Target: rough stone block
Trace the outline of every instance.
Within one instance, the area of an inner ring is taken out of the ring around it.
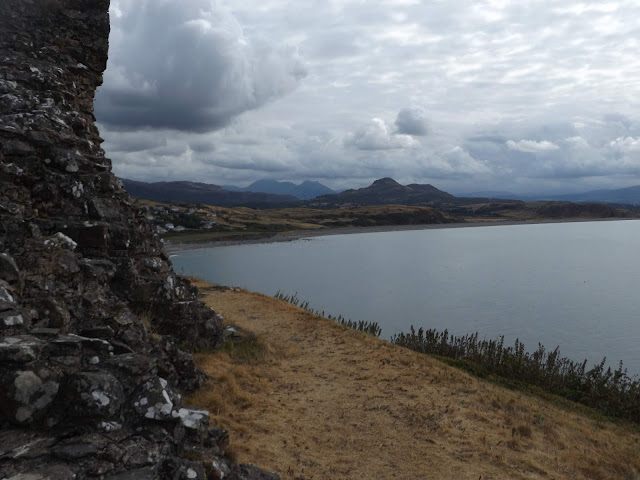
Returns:
[[[179,419],[180,423],[187,429],[202,432],[208,427],[209,421],[209,412],[205,410],[183,408],[172,411],[172,416]]]
[[[11,256],[6,253],[0,253],[0,279],[5,281],[12,285],[17,284],[20,280],[20,272],[15,261]]]
[[[158,468],[154,466],[150,467],[146,467],[127,471],[110,476],[106,477],[105,480],[157,480],[158,476],[157,477]]]
[[[46,346],[47,354],[53,357],[69,356],[80,355],[80,353],[87,355],[94,354],[103,355],[107,355],[111,352],[112,348],[108,341],[97,338],[89,338],[73,334],[67,335],[60,335],[50,341]]]
[[[51,372],[46,369],[26,369],[4,372],[0,377],[0,408],[6,417],[13,423],[20,425],[31,424],[43,418],[58,394],[59,384]]]
[[[26,364],[36,360],[43,348],[44,342],[32,336],[22,335],[23,336],[7,337],[0,339],[0,363]]]
[[[18,305],[18,300],[17,296],[14,291],[6,281],[0,280],[0,312],[17,309]]]
[[[178,407],[181,400],[180,396],[174,392],[169,386],[167,381],[160,377],[152,377],[141,385],[132,397],[133,407],[136,412],[145,418],[152,420],[166,420],[176,418],[173,414],[174,410]]]
[[[44,241],[44,246],[51,248],[60,248],[70,250],[75,250],[78,244],[69,237],[61,232],[58,232],[50,238]]]
[[[14,311],[5,311],[0,313],[0,327],[11,327],[20,326],[24,325],[24,318],[22,314],[18,312]]]
[[[122,385],[114,375],[108,372],[102,371],[98,372],[82,372],[72,375],[67,382],[64,389],[64,394],[69,406],[67,411],[70,416],[80,419],[87,417],[91,418],[110,419],[116,418],[120,412],[123,401],[124,391]]]

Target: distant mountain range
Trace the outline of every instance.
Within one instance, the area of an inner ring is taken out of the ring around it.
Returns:
[[[521,200],[525,197],[512,192],[506,191],[479,191],[460,193],[455,196],[469,198],[484,198],[507,199],[516,199]]]
[[[198,203],[225,206],[259,206],[267,204],[300,204],[299,198],[289,195],[278,195],[266,193],[244,192],[232,192],[217,185],[183,181],[146,183],[121,178],[128,193],[133,197],[162,202],[179,202]]]
[[[295,184],[291,182],[264,179],[257,181],[246,187],[239,187],[231,185],[222,185],[227,190],[233,192],[258,192],[281,195],[289,195],[302,200],[310,200],[322,195],[333,194],[337,192],[318,182],[314,181],[305,181],[300,184]]]
[[[473,197],[486,197],[504,199],[516,199],[526,201],[544,200],[545,201],[563,201],[583,203],[586,202],[593,202],[619,204],[640,205],[640,185],[619,189],[606,189],[596,190],[573,194],[558,194],[554,195],[542,194],[530,194],[524,195],[503,191],[486,191],[465,193],[464,196]]]
[[[316,198],[313,203],[332,205],[348,204],[361,205],[374,205],[393,204],[416,205],[429,204],[434,202],[451,201],[455,199],[453,195],[440,190],[433,186],[428,184],[412,184],[405,186],[400,184],[391,178],[387,177],[375,181],[369,186],[364,188],[347,190],[337,194],[320,196]]]
[[[133,197],[157,201],[199,203],[223,206],[276,207],[309,205],[322,208],[346,205],[386,205],[393,204],[434,206],[456,214],[467,214],[463,211],[455,210],[469,205],[489,202],[495,210],[496,203],[517,207],[513,204],[524,202],[543,201],[586,203],[595,202],[602,203],[640,205],[640,186],[611,190],[598,190],[576,194],[554,195],[521,195],[503,191],[485,191],[471,192],[464,196],[455,196],[428,184],[412,184],[403,186],[391,178],[387,177],[375,181],[369,186],[358,189],[352,189],[337,193],[318,182],[306,181],[299,185],[289,182],[282,182],[270,180],[260,180],[244,188],[183,181],[148,183],[123,179],[125,187]]]
[[[635,186],[620,189],[604,190],[597,190],[576,194],[569,194],[550,196],[545,196],[539,198],[549,200],[569,201],[572,202],[596,202],[620,204],[629,204],[636,205],[640,204],[640,186]]]
[[[446,202],[456,202],[456,197],[431,185],[412,184],[404,186],[392,179],[387,177],[375,181],[368,187],[336,193],[320,183],[307,181],[299,185],[288,182],[265,180],[258,181],[247,187],[241,188],[230,185],[222,186],[184,181],[147,183],[125,179],[122,180],[126,189],[132,197],[156,201],[200,203],[224,206],[267,206],[302,205],[304,200],[305,204],[329,206],[346,204],[367,205],[401,204],[408,205],[423,205]],[[273,192],[291,192],[286,194]],[[318,192],[326,194],[317,196]]]

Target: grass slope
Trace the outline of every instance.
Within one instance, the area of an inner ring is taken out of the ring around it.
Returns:
[[[166,240],[178,243],[259,238],[290,232],[305,230],[326,230],[350,227],[360,227],[406,225],[440,224],[456,222],[455,218],[442,213],[430,207],[395,205],[386,205],[330,210],[299,208],[256,210],[242,207],[232,208],[202,206],[198,212],[216,212],[216,231],[188,231],[180,233],[168,233],[163,236]],[[145,201],[140,204],[153,205]]]
[[[240,462],[251,462],[280,473],[284,479],[374,479],[385,478],[412,479],[640,479],[640,433],[637,426],[610,422],[580,412],[585,409],[568,407],[483,381],[431,358],[341,326],[274,298],[239,290],[217,289],[200,282],[204,300],[225,316],[226,321],[256,332],[259,342],[196,357],[212,380],[188,401],[213,412],[215,422],[231,430],[231,448]]]

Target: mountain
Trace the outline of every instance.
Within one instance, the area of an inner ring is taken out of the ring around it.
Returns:
[[[597,202],[621,204],[631,204],[636,205],[640,204],[640,186],[626,187],[628,188],[606,190],[608,189],[590,191],[576,194],[568,194],[540,197],[545,199],[578,202]]]
[[[288,195],[277,195],[265,193],[243,192],[233,192],[217,185],[183,181],[147,183],[125,179],[121,179],[128,193],[133,197],[156,201],[200,203],[224,206],[258,206],[268,204],[289,204],[300,203],[296,197]]]
[[[315,202],[330,205],[343,204],[347,203],[361,205],[402,204],[411,205],[417,205],[451,201],[455,200],[454,196],[446,192],[440,190],[428,184],[412,184],[405,186],[400,184],[391,178],[387,177],[373,182],[370,186],[355,190],[351,189],[337,194],[330,195],[326,195],[316,198]]]
[[[456,194],[457,197],[487,198],[496,199],[521,199],[522,196],[508,191],[475,191],[473,192],[469,192]]]
[[[231,185],[225,185],[222,187],[229,191],[242,192],[257,192],[282,195],[290,195],[302,200],[310,200],[322,195],[335,194],[337,192],[316,181],[305,181],[300,184],[295,184],[291,182],[287,182],[265,179],[256,181],[247,187],[239,187]]]
[[[590,202],[594,202],[618,204],[640,205],[640,185],[619,189],[603,189],[571,194],[519,194],[511,192],[501,191],[487,191],[471,192],[458,195],[460,197],[479,197],[499,199],[516,199],[526,201],[552,201],[575,202],[581,203]]]

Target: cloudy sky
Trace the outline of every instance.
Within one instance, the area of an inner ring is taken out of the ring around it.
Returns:
[[[565,0],[259,0],[111,0],[110,62],[96,100],[96,116],[117,176],[145,181],[188,180],[243,186],[262,178],[297,181],[316,180],[335,188],[360,187],[387,175],[403,183],[429,183],[454,193],[489,190],[520,192],[573,192],[599,188],[616,188],[640,184],[640,8],[637,0],[605,2]]]

